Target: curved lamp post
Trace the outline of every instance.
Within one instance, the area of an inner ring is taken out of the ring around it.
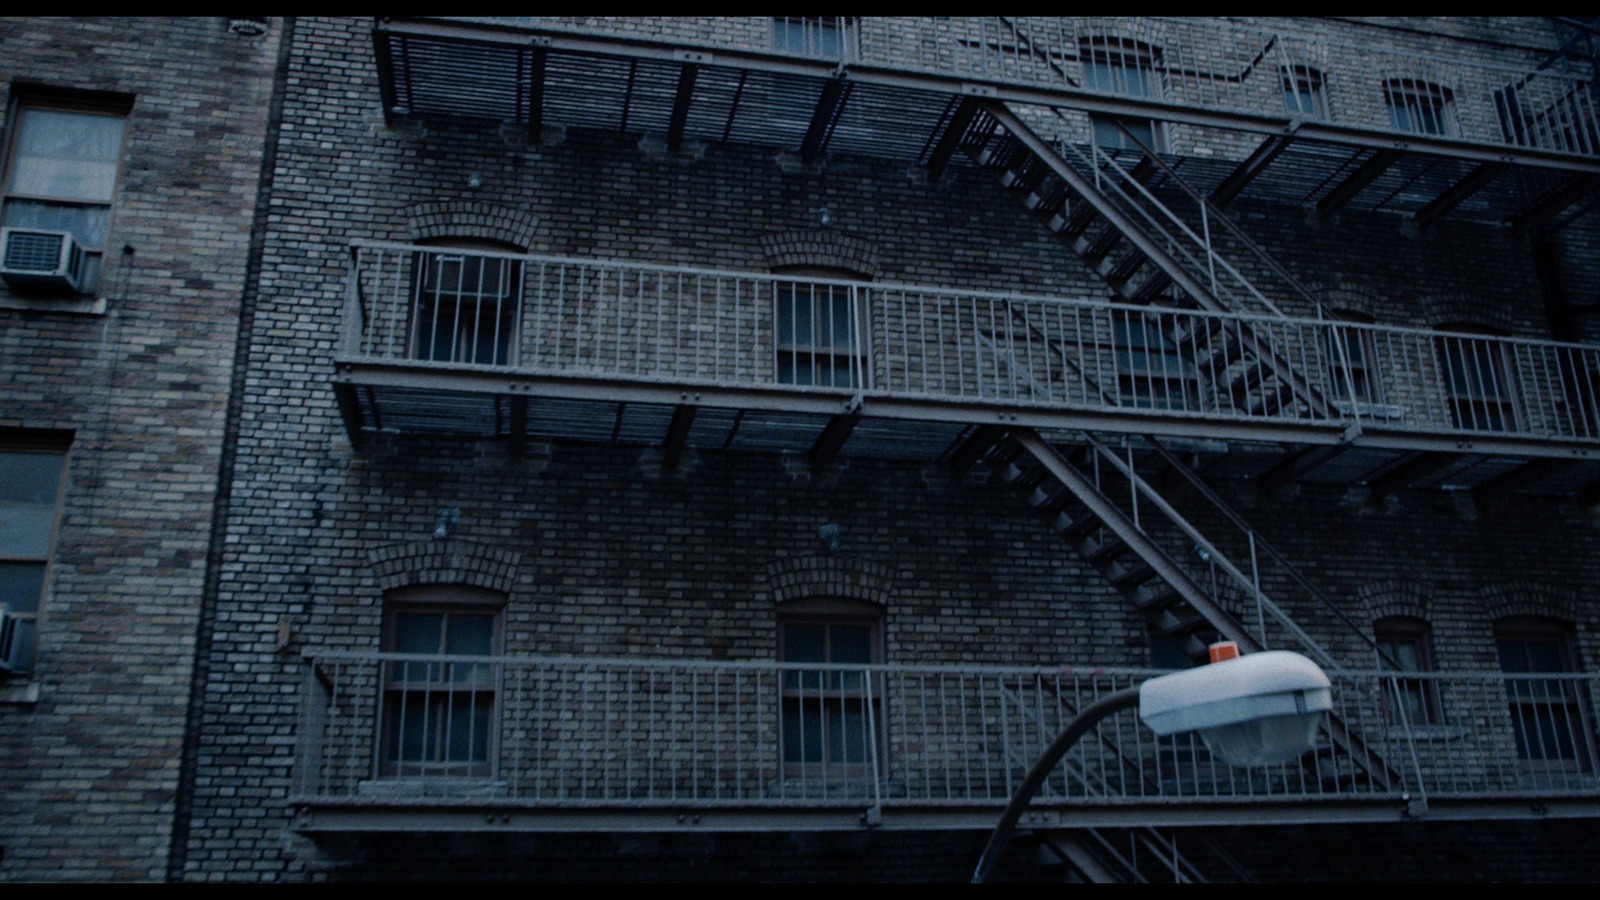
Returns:
[[[1249,767],[1291,761],[1313,747],[1321,714],[1332,709],[1331,682],[1317,664],[1297,653],[1271,650],[1240,657],[1231,642],[1212,647],[1213,664],[1158,677],[1102,698],[1079,713],[1040,756],[1008,804],[975,869],[971,883],[984,883],[1015,829],[1016,823],[1051,771],[1084,734],[1112,713],[1138,705],[1141,719],[1158,737],[1197,730],[1215,755],[1230,764]]]

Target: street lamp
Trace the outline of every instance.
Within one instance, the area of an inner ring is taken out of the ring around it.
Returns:
[[[1240,657],[1236,645],[1229,641],[1211,647],[1212,664],[1157,677],[1102,698],[1077,715],[1038,759],[1006,807],[974,871],[972,883],[984,883],[1014,831],[1017,821],[1048,775],[1075,743],[1109,714],[1138,705],[1141,718],[1159,737],[1197,730],[1215,755],[1229,764],[1248,767],[1291,761],[1313,747],[1321,714],[1332,709],[1331,682],[1317,664],[1297,653],[1271,650]]]

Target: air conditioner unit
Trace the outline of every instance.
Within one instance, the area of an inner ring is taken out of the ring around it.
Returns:
[[[22,291],[77,292],[82,290],[86,255],[69,232],[20,228],[0,228],[0,277],[14,289]]]
[[[24,624],[4,607],[0,607],[0,672],[14,672],[19,670],[25,665],[21,657],[24,641],[20,640]]]

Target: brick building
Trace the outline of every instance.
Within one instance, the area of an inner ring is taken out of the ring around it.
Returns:
[[[224,299],[153,284],[138,296],[193,299],[198,333],[126,340],[125,404],[50,370],[29,327],[96,330],[137,307],[104,285],[153,275],[124,226],[135,144],[125,151],[109,242],[135,245],[83,300],[5,320],[5,363],[38,387],[37,410],[8,395],[0,415],[36,460],[72,440],[55,544],[15,562],[49,574],[33,671],[4,685],[36,697],[7,708],[7,786],[5,876],[116,875],[208,879],[961,879],[1028,762],[1078,708],[1157,669],[1185,666],[1216,638],[1307,653],[1333,675],[1336,705],[1312,754],[1271,770],[1228,769],[1193,739],[1156,739],[1128,714],[1070,755],[1031,812],[1001,878],[1594,878],[1596,578],[1600,573],[1600,400],[1595,195],[1600,176],[1591,24],[1536,19],[1207,21],[1052,19],[295,20],[247,37],[193,22],[253,100],[227,106],[233,227],[161,245],[218,257],[185,273],[232,273]],[[143,617],[116,634],[170,653],[144,723],[89,706],[128,698],[76,673],[123,659],[71,615],[114,586]],[[159,785],[129,797],[53,762],[103,766],[82,729],[109,723],[141,742],[159,734]],[[195,115],[178,78],[146,58],[124,79],[56,87],[118,91],[134,135],[146,95]],[[151,465],[101,474],[139,427],[198,485],[184,502],[149,491]],[[109,522],[166,514],[184,548],[88,551]],[[65,811],[152,841],[65,849]],[[184,219],[191,167],[149,177],[163,223]],[[20,146],[33,76],[17,61],[6,146]],[[93,28],[53,23],[6,32],[6,42],[56,32],[96,45]],[[204,362],[209,381],[179,371],[145,343]],[[201,417],[178,447],[159,438],[179,413]],[[214,63],[175,45],[173,66]]]
[[[0,301],[0,599],[7,612],[0,691],[0,869],[7,878],[160,879],[170,845],[203,584],[206,575],[229,391],[279,36],[246,36],[225,20],[99,20],[0,21],[0,96],[6,104],[0,226],[6,229]]]

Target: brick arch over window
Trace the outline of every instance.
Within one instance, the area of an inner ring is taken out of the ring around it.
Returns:
[[[524,211],[475,200],[450,200],[415,204],[408,210],[407,215],[412,240],[420,242],[447,239],[465,239],[489,241],[525,249],[532,245],[539,221]]]
[[[521,553],[512,550],[468,541],[430,539],[380,547],[369,553],[369,562],[380,589],[387,591],[410,586],[437,584],[456,584],[485,588],[509,595],[517,582]]]
[[[1416,305],[1426,326],[1433,327],[1468,322],[1512,333],[1518,324],[1507,303],[1461,292],[1449,292],[1425,296],[1417,299]]]
[[[885,567],[873,563],[830,556],[816,556],[785,560],[769,567],[767,574],[769,600],[775,605],[789,601],[825,597],[864,601],[886,609],[891,596],[891,575]]]
[[[1490,620],[1498,620],[1513,617],[1529,616],[1573,622],[1579,621],[1577,596],[1572,590],[1530,581],[1513,581],[1500,584],[1483,586],[1479,592]]]
[[[1420,583],[1407,580],[1396,579],[1363,586],[1357,590],[1357,598],[1365,607],[1371,620],[1375,621],[1383,618],[1400,617],[1422,620],[1428,619],[1428,589]]]
[[[797,267],[826,268],[856,272],[869,278],[876,278],[879,271],[877,246],[869,242],[831,231],[818,229],[805,229],[762,235],[759,241],[768,268],[773,270]]]
[[[1365,288],[1341,284],[1330,284],[1314,282],[1307,285],[1307,290],[1321,305],[1326,316],[1345,311],[1359,313],[1377,322],[1393,321],[1393,304],[1374,292]]]

